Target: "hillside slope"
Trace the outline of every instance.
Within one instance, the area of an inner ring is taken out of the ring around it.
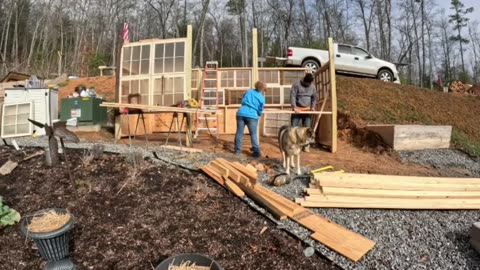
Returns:
[[[452,140],[455,145],[475,155],[480,155],[480,97],[459,95],[440,92],[408,86],[386,83],[377,80],[337,76],[337,86],[338,106],[339,110],[348,111],[353,119],[360,120],[370,124],[421,124],[452,125],[454,128]]]

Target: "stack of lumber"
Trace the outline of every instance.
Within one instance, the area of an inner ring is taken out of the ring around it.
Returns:
[[[352,174],[316,173],[309,188],[305,189],[306,198],[297,198],[296,202],[305,207],[340,208],[366,208],[389,209],[480,209],[480,178],[451,178],[429,177],[396,176],[384,175]]]
[[[221,185],[225,187],[236,195],[242,198],[247,196],[263,207],[279,220],[290,218],[313,232],[311,237],[333,250],[339,253],[355,262],[364,256],[368,251],[374,247],[375,242],[328,220],[310,211],[290,200],[258,184],[256,169],[250,165],[245,166],[237,162],[231,162],[224,159],[216,159],[200,169]]]

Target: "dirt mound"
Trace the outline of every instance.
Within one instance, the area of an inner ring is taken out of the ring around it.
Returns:
[[[82,85],[88,88],[90,87],[94,87],[97,95],[102,96],[107,101],[114,101],[115,97],[115,87],[116,85],[114,76],[104,76],[102,77],[86,77],[73,80],[68,80],[65,85],[59,88],[59,100],[68,97],[68,95],[74,92],[76,86]],[[62,83],[59,84],[62,85]]]
[[[480,97],[457,95],[418,88],[413,86],[401,85],[390,83],[385,83],[377,80],[337,76],[338,109],[344,111],[348,110],[353,119],[359,119],[371,124],[421,124],[450,125],[454,126],[453,142],[465,146],[470,146],[480,151],[480,110]]]

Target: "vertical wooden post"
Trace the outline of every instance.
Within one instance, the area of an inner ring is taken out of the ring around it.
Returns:
[[[259,77],[258,72],[258,37],[257,30],[258,29],[254,28],[252,30],[252,88],[257,80],[258,82]]]
[[[330,76],[331,106],[332,112],[331,129],[332,143],[331,148],[331,152],[334,153],[337,151],[337,106],[336,83],[336,75],[335,70],[334,53],[334,47],[333,38],[328,38],[329,46],[329,50]]]
[[[187,28],[187,32],[186,51],[186,56],[185,54],[186,62],[185,68],[186,70],[186,99],[191,98],[191,89],[192,69],[192,26],[188,24]]]

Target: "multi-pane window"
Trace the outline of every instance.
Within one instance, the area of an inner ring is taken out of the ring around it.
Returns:
[[[259,73],[259,77],[260,81],[264,82],[268,84],[279,84],[279,75],[280,71],[278,70],[260,70]]]
[[[280,87],[270,87],[272,88],[267,88],[267,90],[265,92],[265,103],[268,104],[280,104],[281,97],[280,94]]]
[[[234,82],[234,77],[235,71],[233,70],[228,70],[224,71],[220,71],[221,85],[222,88],[231,88],[235,87]]]
[[[143,79],[141,80],[132,80],[122,81],[121,86],[121,102],[124,103],[140,104],[149,105],[149,79]],[[139,94],[141,96],[138,98],[129,100],[129,95]]]
[[[239,88],[244,87],[246,88],[251,87],[251,74],[250,70],[237,70],[236,73],[236,87]]]
[[[185,62],[185,42],[177,42],[175,43],[161,43],[155,45],[154,69],[154,73],[158,74],[161,73],[167,73],[184,72]]]
[[[150,45],[143,45],[141,46],[125,47],[123,52],[122,71],[122,76],[128,76],[145,75],[149,74],[150,62]]]
[[[291,85],[295,82],[301,79],[305,76],[305,72],[303,71],[282,71],[282,77],[281,84],[284,85]]]

